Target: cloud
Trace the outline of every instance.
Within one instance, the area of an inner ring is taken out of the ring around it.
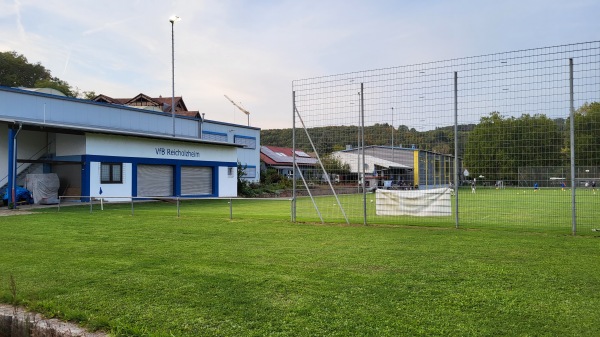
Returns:
[[[593,40],[600,27],[594,16],[600,9],[600,4],[592,0],[560,1],[556,0],[506,1],[399,1],[385,0],[370,2],[350,0],[262,1],[119,1],[83,2],[72,0],[19,0],[12,3],[0,2],[0,49],[14,50],[56,72],[71,85],[117,97],[131,96],[141,93],[167,96],[171,94],[171,26],[167,19],[174,13],[183,19],[175,25],[175,82],[177,95],[183,95],[188,108],[207,113],[207,118],[245,123],[245,116],[234,110],[223,94],[243,103],[251,113],[251,124],[264,128],[291,127],[291,101],[292,81],[298,79],[427,62],[506,51]]]

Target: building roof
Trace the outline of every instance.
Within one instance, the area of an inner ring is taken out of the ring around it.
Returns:
[[[260,150],[261,154],[261,161],[268,165],[293,165],[293,148],[288,148],[272,146],[261,146]],[[309,166],[314,166],[318,163],[317,159],[312,157],[308,154],[300,150],[296,150],[296,162],[298,165]]]
[[[453,158],[453,155],[441,154],[425,150],[419,150],[415,148],[409,148],[373,145],[373,146],[365,146],[365,163],[368,167],[365,171],[373,171],[375,165],[385,168],[414,168],[414,152],[437,154],[438,155]],[[349,165],[352,172],[356,172],[360,166],[360,162],[362,162],[362,148],[355,148],[346,150],[334,152],[333,156],[337,158],[341,161]]]
[[[101,94],[92,99],[93,101],[98,102],[122,105],[162,112],[171,112],[171,105],[173,98],[171,97],[164,97],[160,96],[154,98],[142,93],[141,93],[132,98],[114,98]],[[181,96],[174,97],[175,109],[175,114],[191,117],[199,117],[199,111],[188,111],[188,110]]]
[[[365,168],[365,172],[372,172],[377,166],[390,169],[391,168],[401,168],[409,169],[414,167],[407,165],[365,154],[364,156]],[[358,172],[361,165],[363,156],[361,152],[351,152],[339,151],[332,154],[332,156],[336,158],[342,162],[349,165],[351,172]]]
[[[178,117],[181,127],[176,129],[177,133],[171,127],[173,120],[169,114],[162,112],[142,111],[138,107],[119,104],[105,104],[89,100],[60,96],[14,88],[0,86],[0,124],[21,126],[26,130],[43,130],[50,132],[79,134],[92,133],[110,134],[187,142],[201,143],[240,148],[245,145],[198,138],[198,121],[190,118]],[[239,128],[248,128],[243,125]]]

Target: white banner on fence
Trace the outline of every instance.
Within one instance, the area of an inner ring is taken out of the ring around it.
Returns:
[[[451,207],[451,190],[448,188],[436,188],[438,189],[420,190],[382,190],[378,189],[376,192],[376,215],[402,215],[425,216],[449,216],[452,214]]]

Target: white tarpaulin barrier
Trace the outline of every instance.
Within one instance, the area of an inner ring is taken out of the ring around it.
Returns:
[[[48,174],[26,174],[26,183],[27,189],[31,191],[33,196],[34,202],[36,204],[55,204],[59,202],[58,196],[58,192],[60,184],[58,176],[54,173]]]
[[[376,215],[401,215],[424,216],[449,216],[452,214],[451,207],[451,190],[448,188],[436,188],[438,189],[420,190],[376,190]]]

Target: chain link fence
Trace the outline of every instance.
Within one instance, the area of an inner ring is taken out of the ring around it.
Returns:
[[[600,41],[517,51],[297,80],[293,81],[293,146],[296,158],[313,157],[319,159],[312,165],[295,163],[293,219],[297,221],[315,221],[356,223],[425,224],[474,228],[486,226],[583,232],[600,227],[594,215],[600,200],[596,185],[600,178]]]

